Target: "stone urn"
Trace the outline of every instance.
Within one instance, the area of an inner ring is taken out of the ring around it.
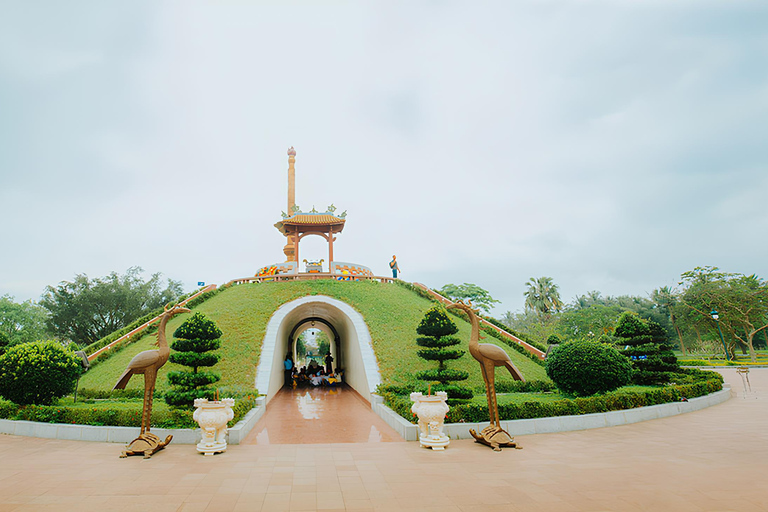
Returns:
[[[233,398],[225,398],[221,400],[210,401],[204,398],[199,398],[194,400],[194,405],[196,409],[193,414],[193,418],[200,426],[202,433],[202,439],[197,445],[197,451],[203,453],[207,456],[226,451],[227,445],[226,438],[227,428],[227,424],[234,416],[233,408],[235,401]]]
[[[424,395],[419,392],[411,393],[410,398],[414,403],[410,410],[419,417],[418,425],[420,430],[420,446],[436,450],[443,450],[449,444],[450,440],[443,432],[445,416],[449,409],[449,407],[446,402],[447,398],[447,392],[440,391],[435,394]]]

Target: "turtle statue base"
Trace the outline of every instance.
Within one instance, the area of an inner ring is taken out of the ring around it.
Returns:
[[[474,438],[477,443],[480,443],[490,447],[495,451],[501,451],[502,447],[521,449],[514,440],[515,439],[504,430],[491,425],[485,428],[478,435],[474,429],[470,429],[469,433]]]
[[[121,453],[120,457],[123,458],[134,455],[143,455],[145,459],[147,459],[170,443],[173,437],[172,435],[168,435],[164,441],[160,441],[158,437],[151,433],[147,432],[134,439],[131,443],[126,446],[126,450]]]

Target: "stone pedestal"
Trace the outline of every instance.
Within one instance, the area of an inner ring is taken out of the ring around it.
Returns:
[[[226,451],[227,446],[226,437],[228,421],[232,420],[234,416],[233,408],[235,400],[231,398],[226,398],[219,401],[209,401],[203,398],[195,400],[194,405],[196,409],[193,415],[193,419],[199,423],[202,433],[202,439],[197,445],[197,451],[206,455],[210,455]]]
[[[443,450],[450,442],[450,438],[443,433],[444,420],[449,408],[446,402],[447,398],[447,392],[438,392],[433,395],[424,395],[420,392],[416,393],[411,393],[410,398],[414,403],[411,410],[419,419],[418,423],[420,431],[420,446],[437,450]]]

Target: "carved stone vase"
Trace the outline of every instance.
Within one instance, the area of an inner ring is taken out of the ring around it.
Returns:
[[[449,408],[446,402],[447,398],[447,392],[438,392],[433,395],[424,395],[418,391],[410,394],[410,399],[414,402],[411,411],[419,417],[418,423],[420,431],[420,446],[437,450],[443,450],[450,442],[450,438],[443,433],[444,420]]]
[[[197,445],[197,451],[203,453],[207,456],[226,451],[227,446],[226,437],[228,421],[232,420],[234,416],[233,408],[235,400],[231,398],[225,398],[221,400],[211,401],[204,398],[199,398],[194,401],[194,405],[196,409],[193,414],[193,418],[200,426],[202,433],[202,439]]]

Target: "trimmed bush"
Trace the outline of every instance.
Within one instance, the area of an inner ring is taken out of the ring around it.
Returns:
[[[215,392],[209,386],[220,380],[221,376],[213,372],[198,371],[200,367],[211,367],[218,363],[220,356],[212,352],[220,347],[220,338],[222,333],[215,323],[200,312],[197,312],[185,322],[174,332],[174,338],[180,338],[171,344],[172,353],[169,358],[171,362],[192,368],[192,371],[184,371],[168,372],[169,383],[176,388],[165,393],[165,400],[169,405],[181,407],[191,407],[196,398],[213,398]]]
[[[23,405],[32,404],[48,404],[74,390],[76,381],[82,370],[81,364],[78,358],[56,341],[38,341],[40,342],[25,343],[9,348],[5,354],[0,357],[0,396],[17,404]]]
[[[473,394],[471,390],[455,384],[447,384],[450,382],[466,380],[469,376],[468,372],[460,370],[446,368],[445,361],[457,359],[465,354],[464,350],[448,348],[459,344],[461,341],[451,335],[458,333],[458,328],[451,320],[443,307],[436,305],[428,310],[417,328],[417,333],[421,335],[415,342],[424,349],[417,352],[418,356],[425,360],[438,362],[438,369],[421,371],[416,374],[417,378],[424,381],[440,382],[433,389],[437,391],[445,391],[452,403],[461,400],[472,398]]]
[[[633,312],[624,312],[619,318],[614,334],[617,338],[616,345],[620,347],[621,353],[631,361],[634,369],[632,380],[637,384],[646,385],[662,384],[668,382],[670,374],[679,370],[679,365],[664,330],[658,323],[641,319]]]
[[[632,364],[617,349],[609,345],[594,341],[580,340],[565,343],[553,350],[546,362],[546,370],[547,374],[562,392],[578,396],[588,396],[598,393],[603,393],[614,390],[629,383],[632,375]]]

